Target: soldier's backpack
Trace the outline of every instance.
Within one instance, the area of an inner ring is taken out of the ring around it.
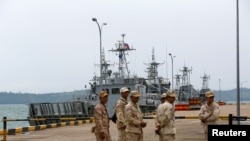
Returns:
[[[116,123],[116,119],[117,120],[115,109],[114,112],[114,113],[112,117],[111,118],[112,122]],[[122,100],[124,99],[118,99],[124,102],[125,103],[127,103],[127,101]],[[115,103],[115,105],[116,105],[116,104]]]
[[[117,117],[116,116],[116,112],[114,112],[113,116],[111,118],[112,122],[116,123]]]

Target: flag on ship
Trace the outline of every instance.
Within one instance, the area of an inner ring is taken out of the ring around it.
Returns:
[[[129,45],[126,43],[123,44],[125,49],[130,49]]]

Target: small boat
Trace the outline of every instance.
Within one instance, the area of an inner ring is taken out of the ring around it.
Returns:
[[[216,102],[221,106],[225,105],[226,103],[223,101],[220,100]]]

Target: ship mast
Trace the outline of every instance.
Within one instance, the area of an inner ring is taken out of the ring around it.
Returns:
[[[185,86],[190,85],[190,74],[192,71],[192,69],[187,68],[189,67],[184,66],[182,70],[180,70],[182,73],[182,86]]]
[[[180,83],[181,77],[181,75],[177,74],[175,76],[176,82],[175,86],[175,90],[179,90],[180,89],[181,81]]]
[[[210,80],[210,76],[206,74],[205,73],[202,77],[201,75],[202,81],[202,89],[208,89],[209,88],[208,83],[209,78]]]
[[[114,45],[117,47],[114,49],[108,50],[110,51],[117,52],[117,54],[119,59],[118,68],[119,74],[123,79],[125,76],[130,77],[130,73],[128,67],[127,63],[128,65],[128,63],[126,59],[126,55],[128,55],[124,52],[135,50],[135,49],[130,48],[128,44],[124,42],[124,38],[125,34],[123,34],[121,35],[123,39]]]
[[[152,61],[149,63],[144,63],[144,64],[149,66],[147,69],[149,70],[145,71],[149,74],[148,75],[149,80],[154,80],[155,82],[158,76],[158,66],[161,64],[165,64],[163,63],[165,62],[161,63],[156,62],[155,57],[154,47],[152,50]]]
[[[111,73],[109,69],[108,71],[108,69],[110,65],[111,64],[107,63],[107,59],[106,61],[105,56],[104,48],[102,48],[102,55],[101,56],[102,62],[101,66],[102,70],[102,74],[103,78],[100,79],[104,79],[105,82],[106,80],[107,79],[105,78],[110,77]]]

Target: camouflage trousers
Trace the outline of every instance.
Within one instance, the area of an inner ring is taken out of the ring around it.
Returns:
[[[175,137],[175,135],[169,134],[165,134],[164,135],[160,136],[160,138],[161,136],[160,141],[174,141]]]
[[[143,134],[139,133],[136,133],[126,132],[126,135],[127,141],[143,141]]]
[[[126,134],[125,129],[118,129],[118,141],[127,141],[126,136]]]
[[[159,136],[159,141],[163,141],[163,135],[161,134],[157,135]]]
[[[204,139],[207,141],[208,139],[208,132],[204,132]]]
[[[105,131],[104,134],[105,132],[105,139],[101,139],[100,137],[100,133],[96,132],[95,134],[96,138],[96,141],[112,141],[111,138],[110,133],[109,135],[109,131]]]

